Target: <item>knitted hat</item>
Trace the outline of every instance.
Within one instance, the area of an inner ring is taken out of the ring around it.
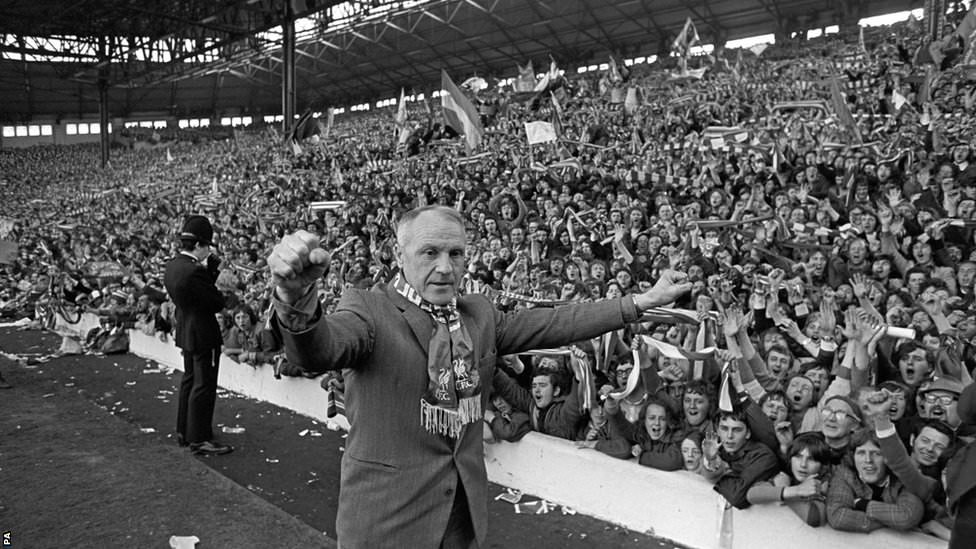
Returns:
[[[846,396],[840,395],[834,395],[825,402],[825,406],[832,401],[836,400],[840,400],[846,403],[850,407],[852,411],[852,415],[856,417],[859,423],[863,423],[863,414],[861,410],[859,405],[852,399]]]

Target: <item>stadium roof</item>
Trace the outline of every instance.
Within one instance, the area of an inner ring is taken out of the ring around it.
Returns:
[[[513,77],[516,65],[532,60],[541,71],[551,56],[563,67],[605,62],[610,52],[627,58],[662,53],[690,16],[705,43],[770,33],[781,34],[847,22],[852,24],[862,17],[921,7],[922,0],[437,0],[377,1],[289,0],[295,17],[313,16],[298,25],[296,67],[298,109],[340,105],[395,96],[401,87],[419,92],[438,87],[442,67],[457,80],[472,75]],[[0,120],[22,121],[41,116],[74,116],[98,112],[98,79],[107,81],[112,116],[129,116],[136,112],[179,117],[217,113],[258,115],[280,113],[282,58],[280,26],[286,14],[280,1],[264,0],[7,0],[0,9]]]

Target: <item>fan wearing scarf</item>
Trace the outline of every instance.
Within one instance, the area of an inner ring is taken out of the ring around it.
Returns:
[[[641,295],[554,308],[534,308],[511,314],[500,313],[483,294],[459,295],[458,290],[466,270],[464,221],[456,209],[428,205],[405,213],[398,222],[396,256],[399,270],[392,282],[367,290],[348,288],[333,314],[323,315],[316,287],[330,265],[330,254],[319,246],[319,237],[303,230],[282,238],[267,260],[276,286],[272,323],[284,342],[288,361],[312,372],[342,369],[346,384],[346,413],[351,425],[342,462],[337,528],[338,544],[344,548],[466,548],[486,544],[487,488],[481,419],[497,376],[506,375],[495,369],[496,357],[588,339],[634,321],[644,309],[670,303],[691,289],[684,274],[666,271],[655,286]]]

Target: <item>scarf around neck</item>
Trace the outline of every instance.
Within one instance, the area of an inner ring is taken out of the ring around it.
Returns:
[[[455,298],[448,305],[438,306],[427,301],[398,273],[393,282],[394,289],[406,299],[430,315],[434,322],[435,328],[428,345],[428,386],[421,400],[421,421],[427,431],[456,438],[460,435],[464,426],[482,419],[480,376],[477,367],[473,364],[471,339],[461,319]]]

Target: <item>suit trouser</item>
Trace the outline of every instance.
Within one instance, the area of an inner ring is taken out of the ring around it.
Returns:
[[[184,370],[180,386],[177,431],[187,443],[205,442],[213,439],[212,424],[216,395],[220,350],[212,349],[198,352],[183,351]]]
[[[478,546],[476,542],[474,530],[466,493],[460,476],[457,481],[457,489],[445,533],[439,549],[476,549]]]
[[[976,539],[976,490],[970,490],[970,493],[964,495],[960,502],[958,503],[957,512],[948,549],[960,549],[973,547],[973,540]]]

